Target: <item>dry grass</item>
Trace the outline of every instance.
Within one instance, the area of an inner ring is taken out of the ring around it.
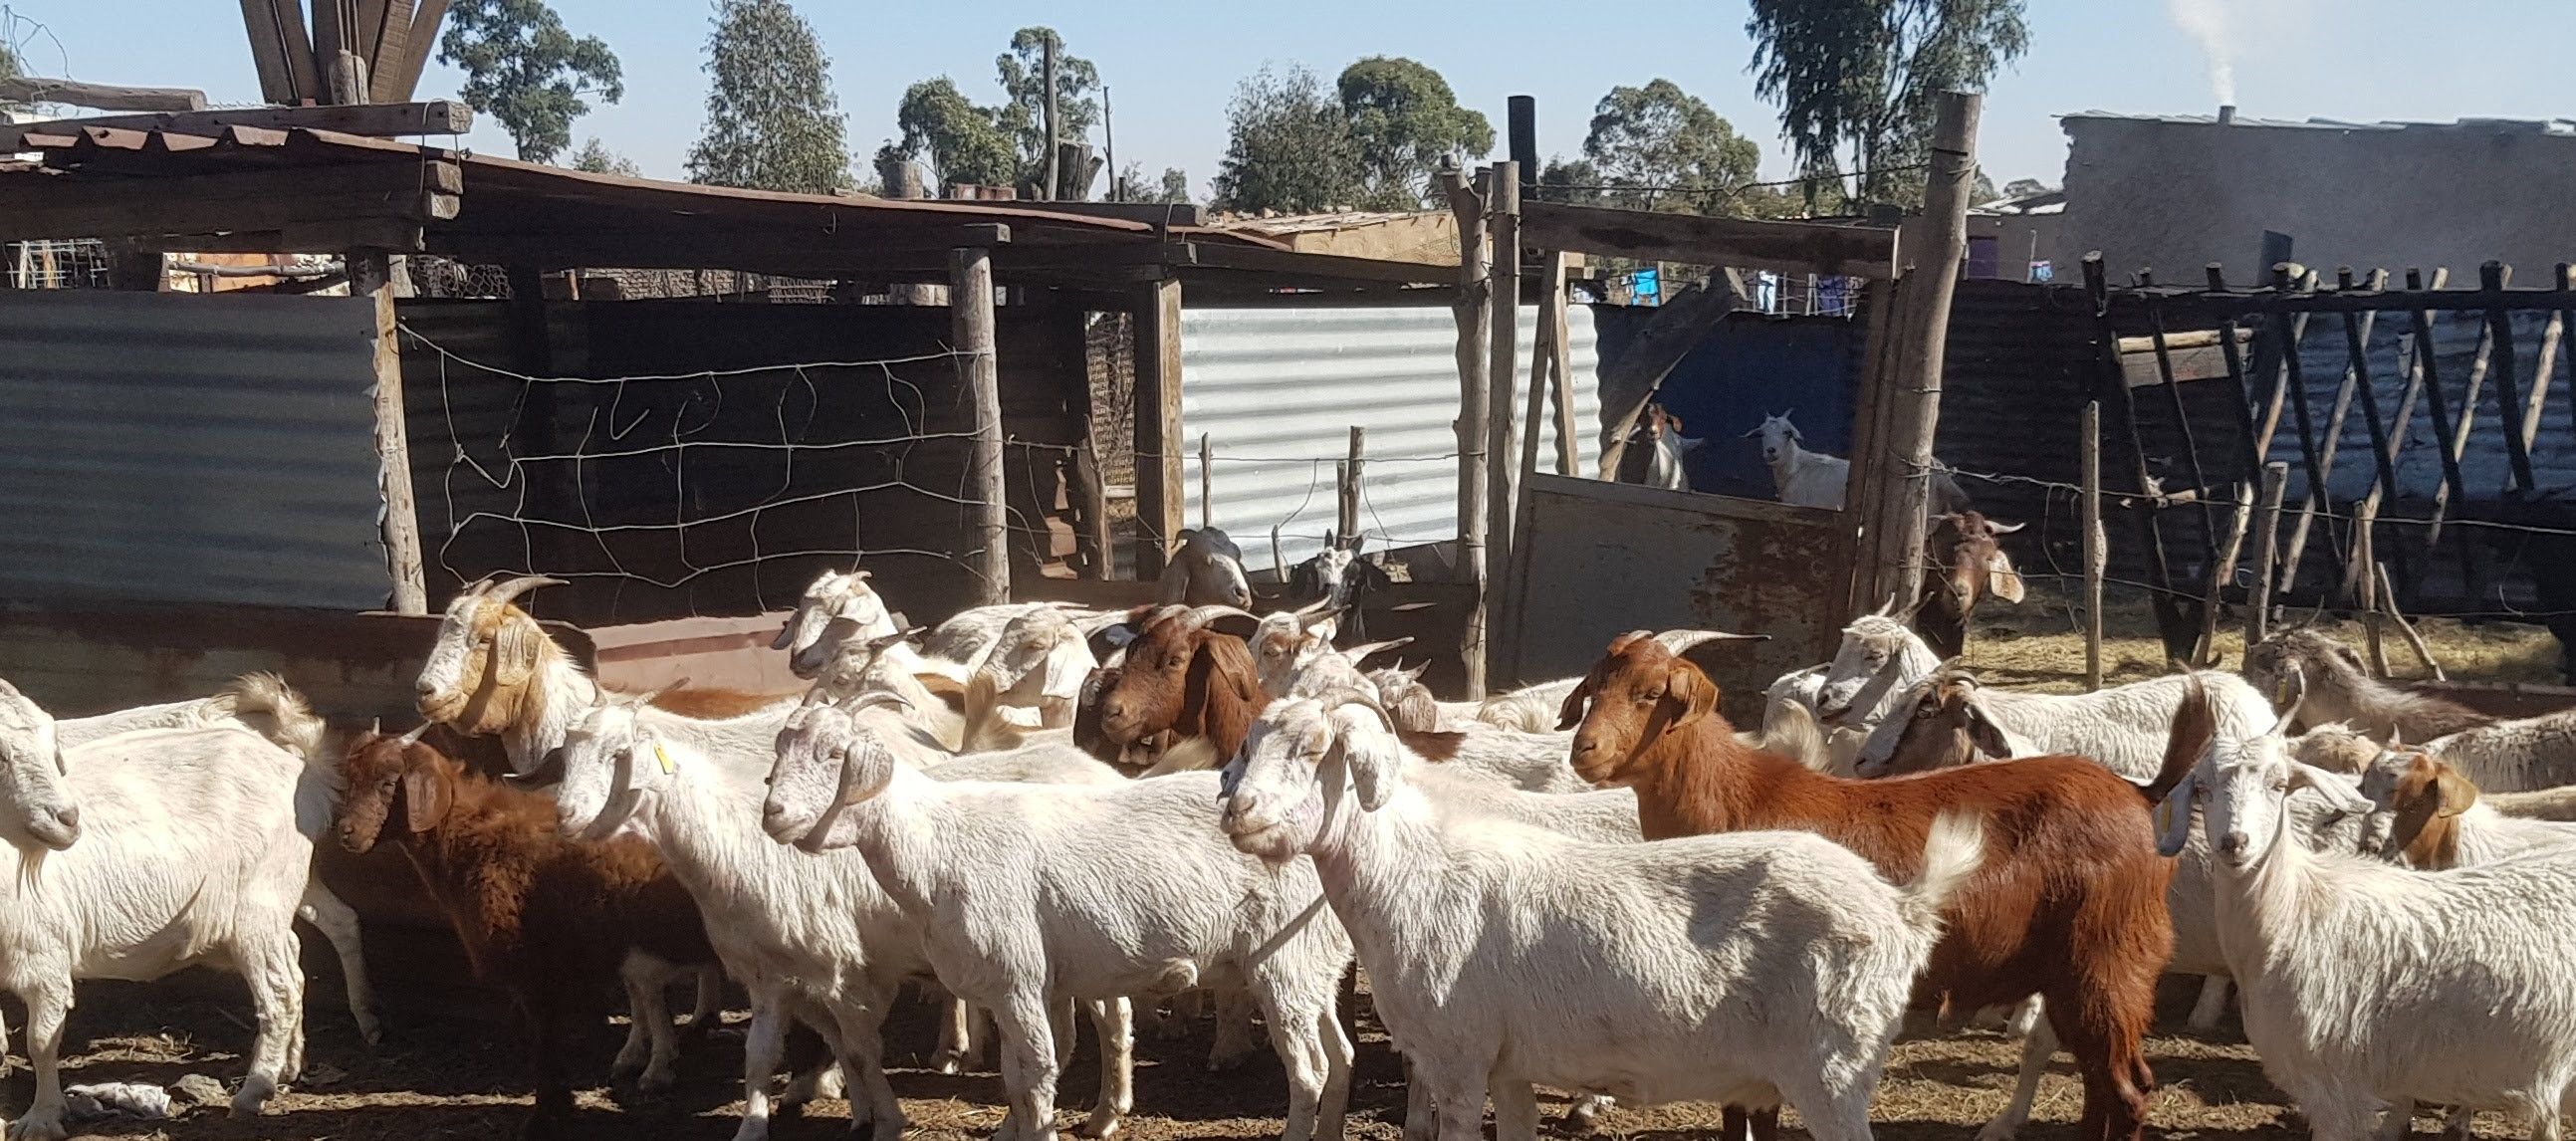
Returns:
[[[1992,684],[2068,692],[2080,687],[2084,666],[2084,640],[2064,595],[2035,586],[2021,606],[1982,605],[1964,663]],[[2453,680],[2558,684],[2559,643],[2544,627],[2506,622],[2469,622],[2433,617],[2416,623],[2432,652]],[[2106,601],[2104,655],[2106,683],[2142,680],[2168,672],[2149,603],[2141,595],[2113,593]],[[2392,628],[2383,639],[2393,674],[2400,679],[2430,678]],[[2231,668],[2241,661],[2244,644],[2241,618],[2223,614],[2218,640],[2222,663]],[[2337,638],[2357,647],[2364,645],[2365,629],[2359,622],[2328,617],[2322,625]]]

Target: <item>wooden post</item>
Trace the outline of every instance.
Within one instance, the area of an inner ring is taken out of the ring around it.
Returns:
[[[1540,426],[1549,414],[1548,394],[1554,381],[1550,374],[1557,353],[1555,345],[1556,331],[1552,324],[1548,298],[1542,293],[1539,297],[1534,326],[1528,388],[1521,425],[1518,471],[1523,479],[1538,470],[1541,431]],[[1545,251],[1539,257],[1539,275],[1543,284],[1551,273],[1562,275],[1562,253]]]
[[[1365,428],[1354,424],[1349,430],[1348,457],[1341,466],[1339,485],[1337,489],[1337,534],[1346,540],[1360,533],[1360,501],[1364,467]]]
[[[374,379],[375,441],[384,506],[382,533],[388,554],[394,612],[406,615],[425,615],[427,599],[407,434],[395,297],[388,255],[368,250],[346,255],[352,293],[372,297],[374,308]]]
[[[975,511],[978,544],[970,564],[980,579],[979,601],[988,605],[1009,602],[1011,594],[1000,403],[998,390],[993,283],[989,249],[965,246],[952,251],[950,289],[953,340],[960,384],[970,395],[977,419],[966,483]]]
[[[1889,461],[1874,487],[1860,493],[1877,508],[1874,518],[1864,514],[1863,528],[1873,530],[1878,590],[1906,601],[1919,597],[1949,311],[1967,244],[1966,218],[1975,166],[1975,138],[1982,96],[1965,92],[1941,92],[1930,152],[1922,230],[1927,239],[1911,263],[1906,298],[1909,310],[1896,330],[1894,384],[1886,389]]]
[[[1182,458],[1180,321],[1182,306],[1181,283],[1175,278],[1144,285],[1134,326],[1133,358],[1135,367],[1133,426],[1135,504],[1141,533],[1133,561],[1138,579],[1148,582],[1160,577],[1184,523]]]
[[[2255,580],[2248,593],[2249,610],[2246,621],[2245,645],[2250,648],[2267,638],[2275,565],[2279,554],[2278,523],[2286,491],[2288,468],[2287,462],[2272,462],[2265,465],[2258,511],[2255,517]]]
[[[1487,375],[1491,390],[1486,456],[1488,472],[1487,525],[1490,581],[1507,584],[1515,549],[1513,530],[1518,480],[1516,467],[1517,303],[1519,294],[1521,257],[1520,243],[1519,172],[1517,164],[1505,160],[1491,167],[1488,208],[1490,272],[1488,297],[1492,311],[1488,328],[1492,358]],[[1493,586],[1493,597],[1510,598],[1507,585]]]
[[[1075,535],[1077,560],[1082,564],[1083,577],[1095,581],[1108,581],[1114,577],[1114,557],[1108,517],[1105,481],[1091,432],[1087,424],[1082,437],[1077,443],[1073,459],[1069,494],[1081,521]]]
[[[2519,428],[2526,452],[2535,444],[2548,390],[2554,376],[2562,339],[2566,331],[2565,310],[2550,312],[2546,321],[2535,360],[2526,406]],[[2554,266],[2553,287],[2562,294],[2570,290],[2571,282],[2571,265],[2562,261]]]
[[[2352,541],[2353,571],[2353,594],[2362,612],[2366,631],[2367,659],[2373,677],[2384,679],[2390,675],[2385,649],[2382,617],[2380,612],[2377,568],[2372,533],[2378,509],[2376,500],[2367,500],[2360,506]]]
[[[2511,314],[2503,294],[2512,272],[2509,266],[2491,260],[2480,267],[2480,289],[2490,296],[2489,319],[2494,349],[2491,368],[2506,436],[2506,452],[2516,491],[2528,491],[2537,485],[2526,445],[2513,419],[2518,401],[2515,371],[2517,364]],[[2474,420],[2473,403],[2463,417]]]
[[[2103,581],[2107,563],[2101,513],[2100,432],[2100,403],[2088,402],[2082,411],[2080,432],[2082,557],[2084,565],[2085,667],[2087,692],[2097,691],[2103,686]]]
[[[1211,434],[1203,432],[1199,442],[1198,454],[1200,503],[1199,528],[1205,530],[1212,527],[1212,451]]]
[[[1042,39],[1043,127],[1046,137],[1043,162],[1043,180],[1037,196],[1041,201],[1055,200],[1060,186],[1059,143],[1058,44],[1054,32],[1050,31]]]
[[[1557,475],[1579,476],[1579,442],[1574,394],[1571,387],[1570,302],[1567,291],[1568,257],[1564,251],[1552,251],[1542,276],[1541,322],[1548,338],[1550,358],[1548,366],[1553,396],[1554,422],[1557,438]]]
[[[2380,564],[2374,572],[2379,584],[2379,594],[2387,614],[2415,655],[2436,681],[2447,681],[2447,676],[2443,668],[2430,652],[2427,645],[2418,632],[2402,613],[2386,565]]]
[[[2237,481],[2235,495],[2236,502],[2227,539],[2213,561],[2206,583],[2203,602],[2201,634],[2194,660],[2198,667],[2212,668],[2218,665],[2217,628],[2224,588],[2231,582],[2249,529],[2254,508],[2254,487],[2251,482]]]
[[[1439,175],[1443,191],[1455,218],[1460,247],[1460,288],[1456,306],[1460,384],[1460,413],[1457,425],[1459,460],[1457,515],[1460,572],[1473,590],[1461,642],[1467,697],[1480,698],[1486,695],[1487,478],[1485,449],[1491,409],[1488,379],[1491,311],[1486,293],[1490,290],[1482,194],[1470,188],[1463,172],[1448,168]]]

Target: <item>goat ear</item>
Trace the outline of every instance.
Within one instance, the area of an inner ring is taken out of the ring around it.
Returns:
[[[494,680],[503,685],[519,685],[525,683],[536,669],[540,653],[540,645],[547,637],[531,620],[513,615],[504,618],[495,637],[491,652]]]
[[[1588,674],[1567,696],[1561,704],[1558,731],[1568,731],[1579,727],[1586,715],[1586,706],[1595,691],[1594,674]]]
[[[2293,791],[2302,788],[2312,789],[2339,808],[2358,814],[2365,814],[2376,810],[2378,805],[2361,795],[2354,786],[2323,769],[2297,761],[2289,761],[2288,788]]]
[[[2216,733],[2215,715],[2205,686],[2197,675],[2187,675],[2185,693],[2178,705],[2169,733],[2163,766],[2165,771],[2195,767],[2208,748]]]
[[[2463,775],[2446,767],[2437,771],[2433,784],[2440,797],[2439,815],[2447,817],[2460,815],[2474,805],[2478,796],[2478,789]]]
[[[2193,812],[2193,789],[2198,774],[2187,771],[2162,803],[2162,809],[2170,813],[2158,832],[2158,848],[2160,855],[2170,858],[2179,855],[2187,844]]]
[[[2025,585],[2007,554],[1997,548],[1986,561],[1989,588],[1991,593],[2009,603],[2019,604],[2025,599]]]
[[[1334,707],[1330,717],[1338,730],[1337,742],[1350,771],[1362,810],[1377,811],[1394,793],[1402,765],[1403,750],[1390,724],[1376,709],[1351,701]]]
[[[438,826],[446,817],[452,805],[453,793],[453,777],[439,765],[426,764],[410,768],[404,775],[402,782],[407,827],[412,834],[424,833]]]
[[[1676,662],[1667,668],[1667,698],[1681,703],[1683,707],[1671,722],[1670,729],[1676,729],[1703,720],[1715,711],[1719,702],[1720,693],[1715,683],[1696,667],[1684,662]]]
[[[1968,718],[1966,727],[1972,746],[1992,759],[1999,760],[2011,759],[2017,751],[2002,728],[1989,717],[1982,703],[1971,697],[1963,705]]]

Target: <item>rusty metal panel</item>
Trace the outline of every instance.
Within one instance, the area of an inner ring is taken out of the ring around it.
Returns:
[[[1838,639],[1852,559],[1850,536],[1836,511],[1540,474],[1529,482],[1523,507],[1514,604],[1520,607],[1519,643],[1510,649],[1503,680],[1519,684],[1581,674],[1593,666],[1612,637],[1635,629],[1710,628],[1770,635],[1769,642],[1711,644],[1691,655],[1720,685],[1730,718],[1759,717],[1763,690],[1780,675],[1828,660]]]
[[[366,609],[384,604],[390,586],[377,523],[381,509],[373,434],[373,309],[367,299],[233,295],[211,296],[72,290],[0,292],[0,517],[0,594],[15,599],[104,599]]]

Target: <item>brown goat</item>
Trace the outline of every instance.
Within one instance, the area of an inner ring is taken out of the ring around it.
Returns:
[[[1116,670],[1103,671],[1092,716],[1077,712],[1077,739],[1096,726],[1099,745],[1125,747],[1162,733],[1172,736],[1165,753],[1192,741],[1203,742],[1218,765],[1233,755],[1268,702],[1245,639],[1253,633],[1257,620],[1237,609],[1212,607],[1162,612],[1146,620]]]
[[[2025,598],[2024,584],[2001,545],[1999,536],[2020,530],[2025,524],[2001,524],[1972,509],[1936,517],[1926,537],[1926,558],[1934,573],[1925,574],[1922,598],[1915,611],[1914,627],[1937,656],[1950,659],[1964,653],[1969,621],[1980,600],[1989,595],[2017,604]]]
[[[619,977],[631,949],[677,965],[715,962],[696,904],[648,845],[632,838],[591,845],[562,837],[553,799],[485,778],[419,741],[371,733],[356,739],[343,761],[344,795],[335,823],[342,846],[361,855],[385,841],[400,847],[462,941],[477,980],[506,989],[527,1039],[536,1104],[524,1130],[534,1136],[563,1126],[574,1105],[564,1066],[567,1053],[605,1018],[608,981]]]
[[[2451,765],[2419,749],[2400,750],[2410,763],[2398,773],[2385,801],[2393,813],[2388,844],[2411,867],[2427,870],[2446,870],[2459,865],[2459,817],[2478,801],[2480,793],[2475,784]]]
[[[1850,848],[1897,882],[1915,874],[1930,823],[1940,811],[1975,810],[1986,820],[1989,859],[1952,904],[1947,931],[1917,987],[1918,1001],[1950,1012],[2008,1005],[2040,993],[2060,1045],[2076,1057],[2086,1093],[2080,1137],[2088,1141],[2136,1141],[2153,1081],[2138,1046],[2152,1015],[2155,983],[2171,953],[2171,929],[2163,898],[2172,865],[2158,855],[2150,807],[2179,781],[2197,755],[2175,750],[2156,783],[2142,790],[2087,759],[2063,756],[2026,759],[1873,782],[1817,774],[1791,759],[1745,748],[1718,712],[1719,689],[1697,668],[1638,631],[1618,639],[1564,705],[1564,725],[1576,726],[1573,766],[1589,782],[1635,788],[1643,835],[1650,839],[1738,830],[1783,828],[1814,831]]]

